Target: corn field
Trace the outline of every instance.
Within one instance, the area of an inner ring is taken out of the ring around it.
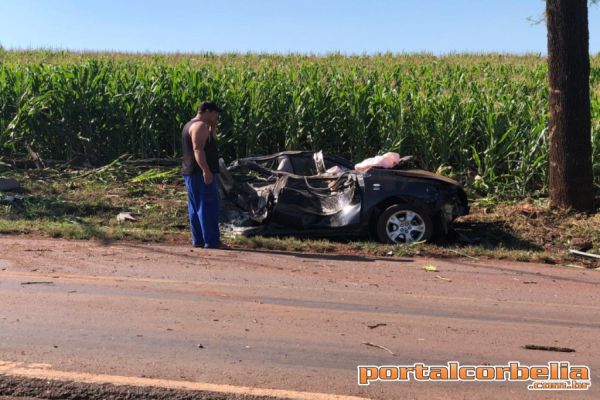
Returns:
[[[221,153],[226,160],[249,155],[270,153],[286,149],[320,149],[356,160],[391,150],[414,155],[421,167],[450,175],[464,182],[473,194],[515,198],[544,195],[547,189],[548,162],[546,61],[538,56],[460,55],[441,57],[425,55],[387,55],[352,57],[337,55],[322,57],[294,55],[134,55],[101,53],[93,54],[44,51],[18,52],[0,50],[0,153],[4,159],[26,156],[29,148],[47,159],[104,164],[126,153],[140,158],[177,157],[180,152],[180,134],[182,125],[193,116],[200,100],[211,99],[226,108],[219,125]],[[600,62],[592,59],[592,99],[595,181],[600,183]]]

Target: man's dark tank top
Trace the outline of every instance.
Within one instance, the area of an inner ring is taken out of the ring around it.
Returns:
[[[182,175],[189,175],[202,174],[202,171],[195,159],[192,140],[189,130],[192,124],[200,119],[194,118],[185,125],[182,131]],[[211,172],[215,173],[219,173],[219,155],[216,140],[211,133],[204,146],[204,150],[207,163]]]

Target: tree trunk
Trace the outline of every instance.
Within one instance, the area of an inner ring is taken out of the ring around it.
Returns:
[[[550,121],[549,129],[550,149],[550,192],[551,206],[566,209],[571,208],[581,211],[592,211],[594,206],[594,195],[592,161],[590,94],[589,79],[590,71],[589,48],[588,13],[587,0],[546,0],[546,12],[548,31],[548,49]]]

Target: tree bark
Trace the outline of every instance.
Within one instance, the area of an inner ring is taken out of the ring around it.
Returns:
[[[592,161],[590,94],[589,78],[590,74],[588,16],[587,0],[546,0],[546,12],[548,32],[548,49],[550,121],[549,129],[550,149],[550,192],[551,206],[566,209],[571,208],[580,211],[592,211],[594,206],[594,195]]]

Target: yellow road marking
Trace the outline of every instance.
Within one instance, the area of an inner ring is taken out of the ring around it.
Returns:
[[[266,396],[283,398],[293,400],[367,400],[366,398],[351,396],[273,389],[268,389],[194,382],[144,378],[73,372],[60,371],[54,370],[48,364],[29,364],[0,361],[0,375],[14,376],[35,379],[41,379],[82,383],[93,384],[110,384],[122,386],[153,387],[178,390],[195,391],[204,391],[240,395]]]

